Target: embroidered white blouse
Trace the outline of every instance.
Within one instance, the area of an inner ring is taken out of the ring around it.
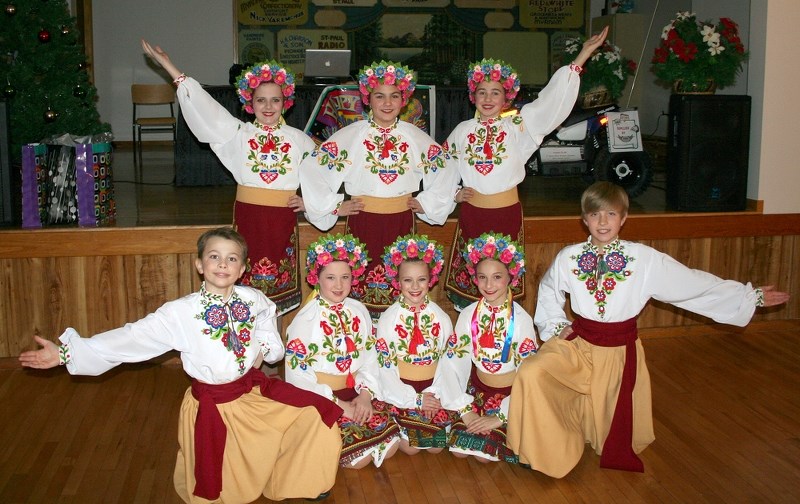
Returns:
[[[371,318],[365,305],[348,297],[342,303],[330,304],[318,296],[301,308],[287,329],[287,340],[285,366],[286,381],[300,388],[311,391],[332,400],[334,395],[330,385],[318,383],[316,372],[342,376],[353,375],[355,392],[368,389],[375,398],[382,399],[382,391],[378,378],[377,357],[375,352]]]
[[[312,139],[302,131],[282,122],[274,127],[240,121],[209,95],[195,79],[189,77],[178,86],[177,95],[182,114],[192,132],[200,142],[208,143],[224,166],[229,170],[239,185],[278,190],[296,190],[300,183],[298,173],[302,158],[312,151],[315,145]]]
[[[519,114],[486,121],[472,119],[462,122],[451,132],[444,146],[450,156],[448,167],[456,167],[463,186],[473,188],[484,194],[496,194],[513,188],[523,181],[526,174],[525,164],[540,145],[544,137],[562,123],[568,116],[576,101],[580,84],[579,75],[566,66],[556,71],[545,88],[540,91],[536,100],[523,106]]]
[[[380,370],[379,376],[385,397],[385,401],[400,408],[410,409],[417,407],[417,393],[414,388],[401,380],[398,362],[416,366],[436,366],[432,384],[424,390],[438,398],[443,409],[454,410],[462,405],[465,380],[462,375],[469,375],[469,362],[467,354],[466,344],[458,345],[450,317],[436,304],[428,300],[421,308],[416,310],[416,324],[424,341],[416,345],[414,349],[415,353],[410,353],[415,324],[415,311],[400,301],[394,303],[381,316],[377,325],[376,348]]]
[[[517,303],[513,301],[513,323],[512,325],[508,301],[499,307],[491,307],[480,300],[469,305],[462,310],[457,321],[455,329],[459,341],[466,342],[471,364],[484,374],[501,375],[515,372],[524,359],[536,352],[537,346],[532,317]],[[463,411],[472,401],[472,396],[463,391],[458,410]],[[480,344],[481,335],[487,332],[491,335],[493,344],[489,348]],[[471,368],[467,367],[466,374],[460,374],[462,391],[466,390]],[[503,415],[507,417],[511,395],[502,400],[500,408]],[[504,350],[508,354],[503,358]]]
[[[747,284],[722,279],[704,271],[689,268],[667,255],[643,244],[617,239],[600,250],[592,244],[591,237],[585,242],[570,245],[560,251],[540,282],[534,319],[542,340],[547,340],[556,335],[570,322],[565,313],[566,294],[570,293],[570,306],[574,312],[587,319],[603,322],[620,322],[636,317],[652,298],[713,319],[717,322],[741,326],[749,322],[759,301],[758,290]]]
[[[407,122],[399,121],[391,128],[381,128],[370,120],[361,120],[336,132],[304,160],[300,172],[300,179],[308,220],[318,228],[326,231],[336,223],[337,216],[334,212],[345,197],[338,190],[344,184],[345,192],[351,196],[367,196],[387,198],[409,195],[423,188],[416,196],[425,212],[418,217],[431,224],[442,225],[455,206],[453,199],[458,180],[457,171],[446,166],[446,155],[441,146],[419,128]]]
[[[222,384],[234,381],[242,376],[252,367],[260,352],[268,363],[278,362],[284,355],[284,348],[276,325],[275,304],[259,291],[249,287],[235,286],[232,296],[227,300],[207,292],[203,286],[200,291],[167,303],[154,312],[139,320],[119,328],[98,334],[90,338],[83,338],[72,328],[68,328],[59,338],[67,354],[66,366],[71,375],[99,375],[120,364],[145,361],[171,350],[179,351],[184,370],[191,377],[208,384]]]

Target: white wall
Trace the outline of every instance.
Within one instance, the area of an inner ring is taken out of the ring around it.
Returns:
[[[167,74],[146,61],[140,46],[140,38],[162,45],[178,68],[205,84],[228,84],[228,70],[234,61],[233,38],[233,9],[231,1],[197,0],[104,0],[93,2],[94,74],[99,97],[98,110],[103,121],[110,122],[116,140],[130,141],[132,108],[130,98],[130,85],[134,83],[156,83],[171,82]],[[151,134],[148,139],[158,138]]]
[[[764,213],[800,213],[800,166],[796,125],[800,119],[800,100],[797,93],[797,84],[800,80],[800,67],[796,64],[797,22],[800,17],[800,3],[795,0],[752,0],[753,24],[758,23],[759,31],[763,30],[763,38],[752,36],[753,49],[765,57],[759,62],[753,53],[749,83],[754,100],[753,115],[759,117],[759,124],[751,128],[751,145],[759,147],[751,151],[751,167],[756,166],[760,168],[755,174],[751,171],[749,188],[757,181],[757,198],[764,200]],[[756,65],[759,73],[763,71],[763,75],[756,75]]]

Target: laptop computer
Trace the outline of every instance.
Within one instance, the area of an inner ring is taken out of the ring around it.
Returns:
[[[332,78],[340,78],[349,77],[350,73],[350,64],[351,50],[329,49],[305,49],[305,65],[304,78],[311,81],[322,79],[329,80]]]

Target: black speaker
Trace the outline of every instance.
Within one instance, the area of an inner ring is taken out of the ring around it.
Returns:
[[[749,149],[751,97],[743,95],[684,95],[674,94],[670,97],[667,160],[667,203],[673,210],[704,212],[741,211],[746,208],[746,197]]]

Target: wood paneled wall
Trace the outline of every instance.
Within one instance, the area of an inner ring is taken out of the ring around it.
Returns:
[[[114,328],[147,315],[165,302],[196,290],[201,282],[194,266],[196,239],[208,226],[183,227],[14,230],[0,231],[0,357],[12,357],[33,346],[31,335],[37,330],[43,337],[54,339],[69,325],[85,336]],[[630,215],[622,234],[623,238],[642,242],[671,255],[689,266],[705,270],[722,277],[760,285],[774,285],[795,294],[787,305],[757,312],[756,320],[799,319],[800,313],[800,215],[720,214]],[[526,219],[526,248],[527,263],[525,308],[532,312],[539,280],[556,254],[565,244],[585,240],[587,235],[577,218]],[[639,319],[640,328],[674,327],[709,323],[708,319],[659,303],[650,303]],[[418,230],[447,245],[452,238],[455,223],[449,222],[443,227],[420,225]],[[440,287],[435,287],[431,295],[455,320],[457,316]],[[320,234],[313,228],[304,224],[301,228],[301,244],[303,248]],[[286,326],[294,316],[294,311],[283,318],[282,325]]]

